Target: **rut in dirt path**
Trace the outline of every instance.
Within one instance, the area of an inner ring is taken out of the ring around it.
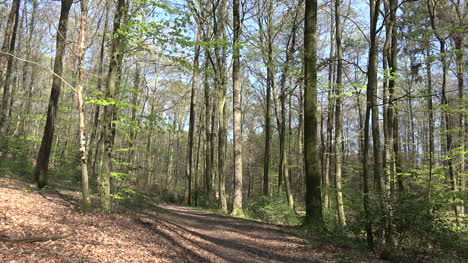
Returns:
[[[149,221],[139,221],[150,230],[168,240],[184,254],[188,262],[334,262],[332,253],[313,248],[304,240],[295,235],[290,227],[273,225],[235,219],[211,213],[178,206],[161,206],[166,212],[159,224],[155,226]]]

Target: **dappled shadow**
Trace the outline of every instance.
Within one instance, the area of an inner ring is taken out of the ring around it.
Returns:
[[[190,262],[325,262],[317,259],[314,251],[307,242],[292,233],[291,227],[266,224],[252,221],[235,219],[229,217],[176,206],[162,206],[163,214],[154,215],[149,211],[141,213],[142,219],[136,219],[135,221],[181,250],[185,252]]]

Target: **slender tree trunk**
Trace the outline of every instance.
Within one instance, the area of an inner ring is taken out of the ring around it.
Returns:
[[[456,176],[458,179],[458,192],[465,192],[465,165],[466,167],[465,158],[465,135],[466,137],[465,117],[466,113],[464,111],[467,105],[465,98],[464,74],[466,74],[464,70],[465,63],[464,60],[464,38],[462,34],[455,36],[454,42],[455,42],[457,70],[457,78],[458,94],[460,102],[459,103],[459,129],[460,127],[459,136],[459,161],[460,165],[458,173]],[[461,203],[457,207],[460,218],[463,218],[465,214],[464,200],[462,198]]]
[[[225,165],[227,142],[227,127],[226,102],[227,84],[226,63],[227,51],[225,46],[220,49],[217,45],[215,49],[217,60],[217,70],[216,83],[218,91],[218,105],[217,103],[218,111],[219,126],[218,139],[218,180],[219,206],[224,213],[228,213],[227,206],[227,201],[225,185]],[[217,19],[218,23],[216,23],[217,29],[215,32],[216,39],[225,39],[226,35],[225,22],[226,18],[225,12],[226,4],[226,0],[222,0],[218,6]]]
[[[188,135],[188,147],[186,169],[186,178],[185,195],[185,199],[188,205],[192,205],[192,184],[193,162],[193,148],[194,142],[195,116],[195,110],[197,91],[199,84],[199,67],[200,49],[200,45],[196,44],[195,47],[195,51],[193,63],[192,88],[191,90],[190,105],[189,130]],[[203,28],[202,24],[198,22],[198,26],[196,36],[196,43],[200,41]]]
[[[272,44],[273,39],[272,22],[272,0],[268,1],[268,19],[267,32],[268,36],[267,59],[267,67],[266,100],[265,123],[265,145],[264,158],[263,195],[268,196],[269,194],[269,180],[270,164],[271,124],[271,93],[273,88],[274,82],[273,64],[272,51],[273,53]]]
[[[106,7],[104,25],[101,41],[100,49],[99,54],[99,61],[98,78],[96,88],[98,92],[102,92],[102,86],[104,75],[103,77],[104,71],[104,57],[105,51],[106,37],[108,29],[108,19],[110,7],[109,6],[109,0],[106,0]],[[98,137],[98,132],[100,112],[101,107],[97,104],[94,113],[93,124],[91,133],[90,144],[95,143],[94,160],[90,153],[89,159],[93,161],[92,168],[92,172],[95,173],[96,171],[96,163],[98,163],[99,151],[103,142],[102,139]]]
[[[2,54],[0,54],[0,83],[3,89],[3,95],[1,103],[0,112],[0,148],[3,141],[3,139],[6,134],[6,128],[7,128],[10,94],[10,79],[12,74],[13,64],[13,57],[11,56],[14,52],[17,32],[19,16],[20,4],[20,0],[14,0],[12,3],[9,15],[6,24],[2,48],[1,49]]]
[[[379,166],[379,161],[380,153],[376,152],[376,150],[380,150],[379,144],[378,127],[378,119],[376,114],[378,113],[376,102],[377,76],[377,64],[378,60],[377,53],[377,27],[380,5],[380,0],[371,0],[370,11],[371,22],[370,27],[370,39],[368,68],[367,72],[368,78],[366,100],[366,109],[364,125],[363,160],[363,203],[366,221],[365,227],[368,246],[372,251],[374,248],[374,242],[372,224],[370,217],[369,204],[369,187],[368,183],[369,173],[369,150],[370,116],[372,110],[373,122],[373,128],[376,128],[376,131],[373,130],[372,134],[378,145],[374,145],[374,166],[374,182],[378,190],[381,189],[381,180],[379,175],[380,171]]]
[[[28,88],[28,70],[31,70],[30,74],[30,78],[33,79],[33,74],[34,70],[32,70],[28,62],[24,62],[23,67],[22,85],[25,90],[27,86],[27,93],[26,106],[25,112],[18,128],[17,136],[23,136],[25,132],[26,119],[28,118],[31,111],[32,87],[33,89],[32,81]],[[38,4],[36,0],[32,0],[32,5],[31,18],[29,26],[29,35],[26,44],[26,60],[31,60],[32,48],[32,40],[34,32],[35,19],[37,7]]]
[[[81,185],[82,187],[82,210],[86,211],[91,208],[91,203],[89,193],[88,170],[87,148],[86,137],[86,129],[85,120],[83,89],[84,91],[84,59],[86,50],[87,16],[88,9],[87,8],[87,0],[81,0],[80,32],[79,50],[78,63],[78,76],[77,95],[77,99],[79,118],[79,126],[80,148],[80,159],[82,179]]]
[[[340,0],[335,0],[335,15],[336,37],[337,59],[336,93],[335,128],[335,175],[336,194],[338,215],[339,222],[342,227],[346,226],[346,219],[344,209],[342,187],[342,144],[343,138],[342,134],[343,118],[341,111],[342,98],[343,94],[342,76],[343,66],[342,64],[343,54],[341,43],[341,35],[340,6]]]
[[[327,96],[328,108],[327,112],[326,133],[326,141],[322,144],[324,144],[324,172],[322,184],[323,206],[327,211],[331,208],[330,189],[330,180],[332,159],[331,156],[333,151],[332,142],[333,123],[334,115],[334,87],[333,83],[334,79],[334,65],[333,61],[335,41],[334,31],[335,31],[333,26],[334,22],[333,5],[330,1],[330,45],[329,56],[331,61],[328,66],[328,87]]]
[[[212,198],[212,191],[213,171],[212,160],[213,156],[211,151],[213,138],[212,137],[212,132],[210,128],[211,115],[210,94],[209,69],[208,50],[205,51],[204,74],[204,91],[205,113],[205,135],[206,139],[205,154],[205,184],[206,198],[207,202],[206,205],[209,206],[211,202]]]
[[[100,150],[102,157],[100,161],[100,172],[98,180],[99,184],[99,190],[101,201],[101,208],[106,213],[110,213],[111,209],[110,184],[110,178],[112,158],[112,151],[114,134],[112,124],[116,110],[114,104],[104,106],[104,110],[101,125],[101,138],[103,142]],[[123,45],[124,39],[120,32],[122,21],[128,8],[128,2],[125,0],[118,0],[116,12],[114,18],[114,24],[113,35],[111,43],[111,50],[109,68],[106,84],[106,96],[107,100],[113,100],[116,98],[119,82],[119,65],[121,64]]]
[[[288,164],[288,149],[285,142],[289,142],[289,136],[288,132],[286,128],[287,124],[287,118],[286,120],[287,112],[286,106],[288,95],[288,91],[286,87],[286,84],[289,73],[289,66],[294,50],[295,46],[296,34],[296,24],[298,12],[296,12],[291,33],[288,39],[286,50],[286,56],[283,68],[281,83],[280,103],[281,109],[281,113],[279,129],[280,133],[280,161],[279,166],[283,176],[285,183],[286,196],[290,210],[294,209],[294,200],[291,189],[291,184],[289,171]]]
[[[242,216],[244,215],[242,207],[242,187],[243,181],[242,158],[242,123],[241,100],[240,69],[240,47],[239,45],[241,29],[242,26],[240,20],[239,0],[233,0],[233,68],[232,72],[233,92],[233,122],[234,144],[234,194],[233,207],[231,215],[236,216]]]
[[[433,99],[432,74],[431,70],[430,51],[431,50],[427,49],[426,64],[427,86],[427,104],[429,119],[428,117],[429,137],[429,158],[428,162],[429,170],[428,193],[429,196],[431,192],[433,174],[434,156],[435,149],[434,142],[434,118]]]
[[[306,215],[304,223],[311,225],[320,225],[323,223],[320,185],[320,167],[318,156],[317,115],[317,23],[317,0],[306,0],[305,5],[304,47],[305,52],[304,57],[305,94],[304,109],[304,148],[305,170],[306,194],[305,200],[306,206]]]
[[[37,159],[37,163],[34,172],[34,177],[38,184],[39,189],[47,185],[48,181],[47,175],[49,166],[49,161],[55,128],[55,122],[58,106],[61,86],[62,82],[61,78],[63,70],[63,57],[65,52],[67,32],[68,15],[73,1],[71,0],[62,0],[61,12],[60,15],[56,41],[56,53],[54,65],[54,73],[51,92],[48,106],[46,122],[40,148]]]

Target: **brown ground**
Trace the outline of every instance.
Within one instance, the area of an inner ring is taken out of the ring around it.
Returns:
[[[293,233],[291,228],[234,219],[210,213],[177,206],[164,206],[157,210],[148,210],[134,214],[116,214],[109,216],[96,213],[83,214],[75,210],[78,201],[63,193],[57,192],[40,193],[30,190],[28,185],[12,179],[0,178],[0,239],[19,239],[23,238],[61,236],[73,233],[68,237],[54,241],[38,242],[0,242],[0,262],[216,262],[334,262],[336,249],[315,248]]]

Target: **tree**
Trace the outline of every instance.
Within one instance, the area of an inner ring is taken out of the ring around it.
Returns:
[[[370,116],[372,111],[372,119],[373,127],[372,134],[376,144],[374,144],[374,182],[377,189],[381,189],[381,179],[379,176],[380,170],[378,166],[380,165],[380,151],[378,119],[377,98],[377,71],[378,67],[377,46],[377,28],[380,6],[380,0],[371,0],[370,9],[370,16],[371,20],[370,27],[370,33],[369,54],[367,71],[368,83],[367,81],[366,101],[365,122],[364,120],[363,151],[363,205],[365,213],[366,223],[366,236],[368,245],[371,250],[374,246],[374,241],[372,228],[372,224],[370,220],[369,201],[369,188],[368,184],[369,176],[369,137]]]
[[[3,90],[2,103],[0,110],[0,146],[6,132],[7,120],[10,101],[10,79],[12,74],[13,62],[13,57],[10,55],[13,55],[15,48],[16,38],[18,25],[20,5],[20,0],[14,0],[12,3],[5,30],[5,33],[3,43],[1,50],[2,54],[0,54],[0,82],[2,86]]]
[[[113,128],[112,122],[115,117],[115,101],[118,88],[119,68],[121,64],[123,54],[122,54],[125,41],[125,37],[120,30],[128,8],[128,2],[125,0],[119,0],[115,12],[113,33],[111,43],[111,51],[109,67],[106,84],[106,98],[109,102],[104,107],[103,116],[101,126],[101,139],[103,142],[100,151],[102,155],[100,166],[99,183],[99,190],[101,202],[101,207],[104,212],[110,213],[111,209],[110,184],[110,178],[112,158],[113,141],[115,134],[112,130]]]
[[[51,152],[58,106],[61,87],[62,83],[63,61],[66,45],[66,40],[68,28],[68,18],[70,9],[73,2],[72,0],[61,0],[61,8],[56,40],[56,52],[53,72],[54,72],[51,92],[47,112],[47,117],[39,152],[38,151],[36,166],[34,172],[34,176],[39,188],[45,187],[48,183],[48,175],[49,161]]]
[[[80,148],[81,171],[82,177],[82,209],[85,211],[91,208],[91,203],[89,193],[88,170],[88,163],[86,135],[85,113],[83,108],[84,102],[83,94],[84,76],[84,62],[86,47],[87,11],[88,13],[87,0],[81,0],[80,33],[79,51],[78,58],[78,76],[77,95],[77,99],[79,118],[79,126]]]
[[[343,91],[342,77],[343,73],[343,54],[341,40],[342,36],[340,4],[341,0],[335,0],[335,22],[336,30],[335,28],[336,37],[337,67],[336,80],[336,84],[335,119],[335,174],[336,196],[339,224],[342,226],[346,226],[346,219],[344,209],[342,187],[342,132],[343,120],[341,110]]]
[[[232,71],[233,93],[233,115],[234,149],[234,193],[233,208],[231,214],[234,216],[243,216],[242,203],[242,186],[243,181],[242,158],[242,125],[241,98],[240,75],[240,45],[239,41],[241,28],[239,5],[239,0],[233,0],[233,35],[234,33],[233,42],[233,67]]]
[[[304,108],[304,150],[305,170],[306,192],[305,202],[306,206],[306,215],[303,223],[313,225],[321,225],[323,220],[322,215],[322,209],[320,185],[320,174],[318,154],[317,117],[317,25],[317,0],[305,0],[305,7],[304,45],[304,79],[305,83]]]

